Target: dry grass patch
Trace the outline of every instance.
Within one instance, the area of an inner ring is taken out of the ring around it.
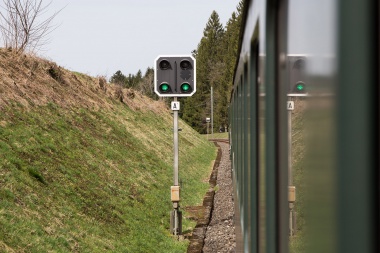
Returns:
[[[154,101],[131,89],[120,89],[119,86],[107,83],[104,77],[95,78],[84,74],[69,71],[59,66],[55,63],[32,55],[18,54],[12,51],[0,49],[0,73],[1,77],[0,84],[0,108],[7,106],[14,101],[16,101],[26,108],[32,106],[45,105],[49,103],[53,103],[65,108],[78,106],[95,110],[105,109],[110,110],[114,109],[115,100],[119,102],[122,96],[122,102],[135,111],[150,111],[160,114],[167,112],[167,108],[162,101]]]

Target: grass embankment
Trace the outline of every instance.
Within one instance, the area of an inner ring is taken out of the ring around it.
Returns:
[[[78,73],[74,74],[47,61],[26,57],[22,61],[17,57],[18,65],[8,65],[8,53],[0,52],[1,75],[0,88],[0,196],[0,252],[186,252],[188,241],[175,241],[169,234],[169,212],[172,208],[170,200],[170,188],[173,176],[172,165],[172,116],[162,103],[148,99],[130,90],[119,90],[112,85],[101,83],[96,79]],[[208,186],[207,180],[211,169],[210,165],[216,154],[215,147],[185,124],[180,121],[180,178],[183,182],[181,206],[200,204]],[[190,230],[195,224],[184,217],[183,230]]]
[[[209,138],[216,139],[228,139],[228,132],[223,132],[221,133],[215,133],[211,135],[210,133],[208,136]]]

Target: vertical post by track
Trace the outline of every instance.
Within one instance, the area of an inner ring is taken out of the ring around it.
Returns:
[[[296,228],[295,219],[294,205],[295,199],[295,186],[293,186],[293,181],[292,160],[292,112],[294,109],[294,101],[292,101],[292,97],[289,96],[288,99],[287,103],[288,117],[288,188],[289,194],[288,192],[289,210],[289,235],[291,236],[295,235],[295,226]]]
[[[173,175],[174,173],[173,181],[173,185],[171,188],[171,200],[173,204],[173,210],[171,214],[171,229],[172,233],[176,236],[182,234],[182,216],[179,210],[180,193],[179,178],[179,155],[178,132],[178,112],[180,108],[180,104],[177,100],[177,97],[174,97],[174,101],[171,104],[171,108],[173,112],[173,140],[174,154],[174,158]]]
[[[174,186],[178,186],[178,163],[179,165],[178,159],[179,161],[178,155],[179,151],[178,142],[178,112],[179,106],[177,108],[172,107],[173,113],[173,136],[174,156]],[[179,105],[179,101],[178,103],[177,101],[177,97],[174,97],[174,104],[177,102],[178,106]]]

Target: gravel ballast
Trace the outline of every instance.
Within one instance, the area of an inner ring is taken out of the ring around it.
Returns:
[[[204,242],[203,253],[224,253],[235,252],[236,245],[234,221],[233,184],[232,186],[231,169],[231,165],[229,157],[229,143],[218,142],[222,152],[217,174],[217,184],[215,188],[216,190],[211,217],[211,220],[207,228]]]

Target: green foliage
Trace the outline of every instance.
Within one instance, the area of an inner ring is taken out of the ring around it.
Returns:
[[[127,78],[119,69],[114,75],[112,75],[111,79],[110,77],[110,82],[116,84],[120,85],[121,86],[125,86],[126,80],[127,82]]]
[[[149,67],[148,67],[144,75],[142,75],[142,71],[140,69],[135,75],[131,74],[127,76],[126,76],[119,70],[110,78],[110,82],[113,83],[117,84],[125,88],[132,88],[140,92],[144,95],[153,99],[158,100],[159,97],[154,93],[154,88],[153,84],[154,80],[154,69]]]
[[[206,133],[208,129],[204,118],[210,117],[211,109],[210,98],[211,87],[213,87],[214,107],[214,131],[217,133],[220,127],[224,127],[228,125],[228,107],[230,92],[232,88],[233,76],[237,56],[243,2],[241,1],[237,7],[236,12],[233,12],[231,17],[224,28],[220,22],[218,14],[213,10],[204,30],[204,35],[198,45],[197,49],[192,52],[197,61],[197,91],[194,96],[182,100],[183,102],[183,113],[182,118],[190,125],[200,133]]]
[[[136,88],[138,85],[142,80],[142,75],[141,70],[137,70],[139,71],[136,74],[136,75],[129,74],[127,78],[126,79],[126,87],[129,88]]]

